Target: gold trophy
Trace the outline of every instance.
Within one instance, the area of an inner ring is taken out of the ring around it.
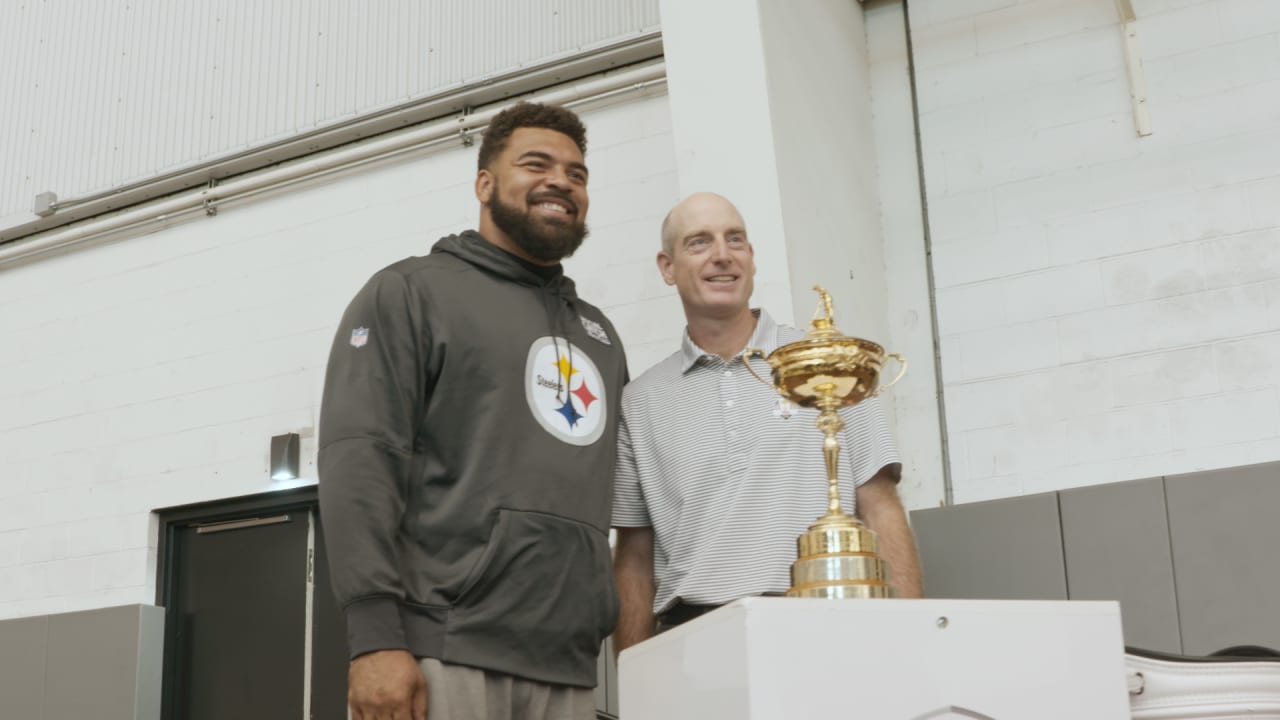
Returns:
[[[893,591],[886,581],[886,562],[877,555],[876,534],[841,508],[837,475],[840,447],[837,434],[845,424],[836,410],[875,396],[897,383],[906,372],[906,361],[897,353],[887,353],[882,346],[866,340],[845,336],[834,326],[831,297],[822,287],[816,286],[826,316],[815,317],[805,338],[776,349],[766,357],[761,349],[749,348],[744,351],[744,362],[755,377],[774,388],[784,398],[800,406],[820,409],[817,426],[825,435],[823,448],[828,487],[828,511],[797,538],[798,558],[791,566],[792,586],[786,593],[787,597],[848,598],[891,598]],[[901,367],[896,377],[884,387],[878,387],[879,374],[887,358],[896,359]],[[757,375],[748,362],[753,357],[762,357],[772,366],[772,384]]]

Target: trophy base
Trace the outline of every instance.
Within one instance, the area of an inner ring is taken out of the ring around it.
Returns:
[[[819,584],[805,587],[793,587],[787,591],[786,597],[824,598],[829,599],[867,599],[894,598],[894,592],[892,588],[883,584],[876,585],[854,584],[845,585],[837,584]]]
[[[798,558],[791,567],[792,587],[785,593],[789,597],[812,597],[838,599],[886,598],[893,597],[893,590],[887,582],[886,564],[876,553],[876,535],[858,520],[843,513],[829,514],[819,520],[797,539]]]

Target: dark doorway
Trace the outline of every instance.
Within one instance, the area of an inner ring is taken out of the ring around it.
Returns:
[[[167,608],[163,716],[167,720],[223,720],[227,718],[290,718],[322,720],[345,720],[345,628],[329,588],[314,488],[301,489],[161,510],[159,603]]]
[[[325,542],[318,513],[313,510],[313,517],[316,521],[314,568],[313,652],[311,695],[312,701],[311,720],[347,720],[347,676],[348,662],[345,620],[333,594]]]

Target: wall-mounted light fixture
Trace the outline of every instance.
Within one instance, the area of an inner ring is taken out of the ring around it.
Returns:
[[[298,477],[300,465],[300,437],[298,433],[289,433],[271,437],[270,454],[270,476],[273,481],[292,480]]]

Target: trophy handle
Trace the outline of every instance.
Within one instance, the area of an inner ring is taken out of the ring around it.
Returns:
[[[765,380],[758,374],[754,370],[751,366],[750,359],[757,357],[767,360],[764,351],[758,348],[745,348],[742,355],[744,365],[750,374],[763,384],[768,385],[784,397],[786,397],[782,390],[772,383]]]
[[[896,376],[888,383],[878,387],[872,397],[878,396],[883,392],[889,389],[900,381],[907,371],[907,362],[899,353],[890,353],[886,356],[898,361],[900,368]]]

